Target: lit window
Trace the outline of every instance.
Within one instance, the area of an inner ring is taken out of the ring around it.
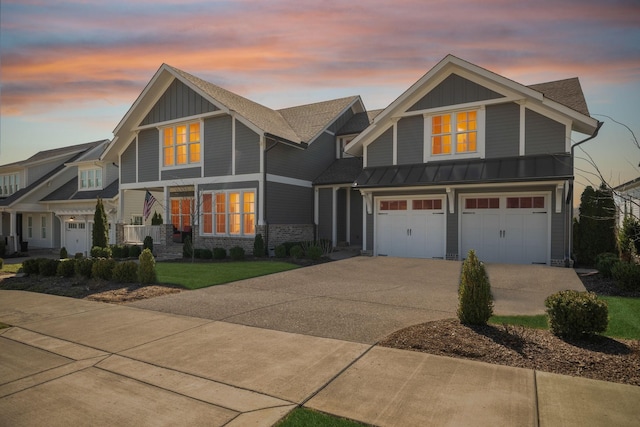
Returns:
[[[163,139],[163,165],[168,167],[171,166],[193,164],[201,162],[200,129],[200,122],[194,122],[196,123],[182,124],[170,127],[164,128],[162,133]]]
[[[174,227],[178,230],[183,231],[188,231],[190,230],[186,227],[190,227],[192,222],[191,220],[191,216],[193,208],[193,198],[175,198],[171,200],[171,222]]]
[[[477,152],[477,132],[478,128],[476,111],[466,111],[452,114],[444,114],[431,117],[431,151],[433,155]],[[455,144],[451,143],[455,140]]]
[[[202,214],[203,234],[230,235],[238,236],[241,235],[255,235],[255,192],[252,190],[244,191],[240,191],[231,191],[208,193],[203,193],[202,198]]]

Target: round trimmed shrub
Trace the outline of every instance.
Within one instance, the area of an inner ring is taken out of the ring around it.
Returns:
[[[112,277],[112,281],[120,283],[133,283],[137,282],[138,278],[138,264],[134,261],[124,261],[116,264],[113,270]]]
[[[135,257],[135,258],[139,257],[142,251],[140,247],[136,245],[132,245],[128,247],[127,256],[130,257]]]
[[[317,260],[321,258],[323,254],[323,251],[321,247],[316,245],[315,245],[308,247],[306,254],[309,259],[313,260]]]
[[[84,258],[84,254],[82,252],[78,252],[74,254],[74,259],[82,259]]]
[[[627,291],[636,291],[640,290],[640,265],[623,262],[619,262],[612,267],[612,276],[616,282],[617,286],[621,289]]]
[[[620,262],[619,256],[614,253],[601,253],[596,258],[596,268],[603,277],[608,278],[612,278],[612,270],[614,266]]]
[[[463,263],[462,271],[459,288],[459,303],[457,312],[459,320],[464,324],[485,325],[493,313],[493,300],[490,287],[490,283],[484,266],[476,256],[475,251],[470,250],[467,257]]]
[[[298,259],[302,257],[303,255],[303,250],[301,246],[299,245],[295,245],[291,247],[289,251],[291,257],[295,259]]]
[[[285,258],[287,255],[287,249],[285,245],[281,244],[275,247],[275,256],[278,258]]]
[[[94,261],[92,268],[91,274],[93,278],[107,280],[111,280],[114,268],[115,268],[116,262],[113,258],[99,258]]]
[[[67,277],[67,278],[75,276],[75,267],[76,259],[64,259],[59,262],[57,267],[57,271],[56,273],[58,276]]]
[[[229,253],[231,258],[236,261],[244,259],[245,255],[245,251],[242,247],[238,246],[237,246],[230,248]]]
[[[227,256],[227,252],[225,248],[214,248],[213,251],[213,258],[218,260],[225,259]]]
[[[213,253],[211,249],[204,248],[206,249],[202,249],[201,256],[202,259],[212,259],[213,257]]]
[[[192,237],[188,236],[184,238],[183,243],[183,257],[186,258],[192,258],[194,255],[194,250],[191,238]]]
[[[38,275],[39,273],[39,260],[38,258],[34,258],[32,259],[28,259],[23,262],[22,265],[23,272],[28,275]]]
[[[144,249],[139,257],[140,264],[138,271],[138,281],[143,284],[151,284],[156,283],[157,279],[155,267],[155,260],[152,253],[149,249]]]
[[[599,300],[594,292],[581,292],[573,290],[564,290],[551,295],[545,301],[546,310],[549,317],[549,323],[551,331],[556,335],[560,337],[573,338],[579,338],[604,332],[607,328],[608,324],[608,307],[606,301]]]
[[[62,259],[67,259],[68,257],[68,253],[65,247],[63,247],[60,249],[59,258]]]
[[[96,258],[111,258],[112,256],[112,252],[110,247],[101,247],[95,246],[90,250],[91,257]]]
[[[81,257],[75,259],[75,273],[80,276],[89,280],[92,276],[92,268],[95,261],[91,258],[85,258]]]
[[[111,248],[112,253],[112,257],[116,259],[120,259],[123,258],[122,253],[122,246],[120,245],[112,245]]]
[[[56,275],[59,261],[53,259],[41,258],[38,262],[39,275],[48,277]]]

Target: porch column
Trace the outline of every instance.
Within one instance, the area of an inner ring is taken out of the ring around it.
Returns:
[[[171,224],[171,210],[170,195],[170,191],[169,187],[165,186],[164,189],[164,206],[165,210],[164,215],[164,223],[167,224]]]
[[[350,215],[351,205],[350,201],[351,197],[351,188],[348,187],[345,189],[346,193],[346,233],[345,240],[350,246]]]
[[[332,187],[332,246],[337,248],[337,193],[338,187]]]
[[[18,251],[18,241],[16,229],[17,229],[17,216],[15,211],[11,211],[10,214],[10,236],[13,236],[13,251],[16,252]]]
[[[366,202],[367,202],[364,192],[362,195],[363,202],[362,200],[363,205],[362,214],[362,251],[367,251],[367,209]]]
[[[118,207],[117,216],[117,223],[123,223],[123,219],[125,200],[125,195],[127,190],[120,190],[119,193]]]

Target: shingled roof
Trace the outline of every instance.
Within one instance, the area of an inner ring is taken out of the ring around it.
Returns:
[[[356,157],[346,158],[338,159],[331,164],[313,183],[315,185],[322,185],[348,183],[354,183],[362,171],[362,158]]]
[[[375,117],[383,111],[383,109],[379,109],[355,114],[337,133],[339,135],[346,135],[353,134],[361,132],[372,123]]]
[[[87,191],[78,191],[78,177],[76,176],[51,193],[44,197],[41,201],[45,202],[50,201],[84,200],[90,200],[99,198],[106,199],[110,199],[114,197],[118,194],[118,180],[116,180],[103,189]]]
[[[578,77],[566,79],[556,81],[530,85],[528,87],[541,93],[546,97],[570,108],[578,112],[587,116],[590,116],[584,95]]]
[[[323,131],[338,115],[359,98],[356,96],[351,96],[332,100],[292,107],[278,110],[278,111],[301,139],[306,142],[311,141],[318,133]]]

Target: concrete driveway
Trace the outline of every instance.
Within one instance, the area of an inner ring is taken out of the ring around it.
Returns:
[[[140,308],[288,332],[372,344],[393,332],[410,325],[456,316],[458,285],[462,262],[437,260],[382,257],[357,257],[208,288],[139,301],[129,305]],[[564,289],[585,289],[573,270],[540,266],[519,266],[494,264],[486,266],[493,288],[496,314],[540,314],[544,312],[544,299],[553,292]]]

